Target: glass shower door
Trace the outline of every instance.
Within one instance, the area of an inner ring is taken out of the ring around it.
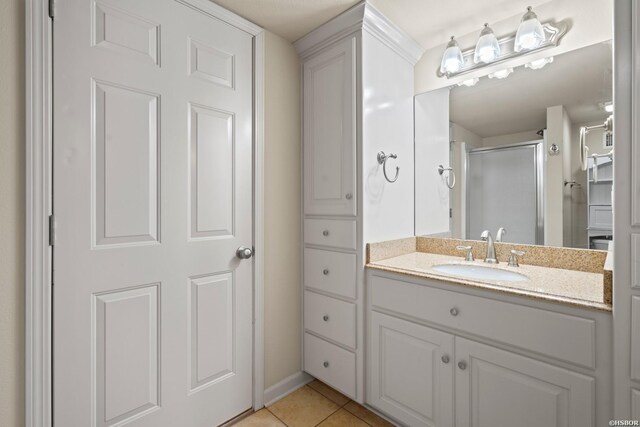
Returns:
[[[504,227],[508,231],[504,241],[526,244],[543,244],[543,217],[542,202],[543,198],[542,171],[542,141],[498,147],[477,149],[469,152],[467,166],[467,239],[478,240],[483,230],[490,230],[494,236],[499,227]]]

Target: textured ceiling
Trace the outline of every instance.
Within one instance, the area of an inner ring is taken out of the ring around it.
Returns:
[[[523,13],[528,5],[535,7],[551,0],[374,0],[370,0],[371,4],[378,9],[426,49],[439,45],[444,45],[451,35],[463,35],[481,29],[483,22],[497,22]],[[359,2],[359,0],[212,0],[216,3],[273,32],[293,42],[342,12]]]
[[[230,10],[264,28],[292,42],[300,38],[316,28],[359,2],[359,0],[212,0],[216,3]]]
[[[609,114],[599,108],[598,103],[612,101],[612,49],[610,43],[600,43],[556,56],[553,63],[548,64],[540,70],[531,70],[519,67],[506,80],[482,78],[474,87],[455,87],[450,93],[450,120],[460,125],[483,138],[539,129],[546,127],[546,108],[557,105],[564,105],[573,123],[581,124],[602,120]]]

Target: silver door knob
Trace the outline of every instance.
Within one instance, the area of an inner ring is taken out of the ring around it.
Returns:
[[[467,365],[468,364],[464,361],[459,361],[458,364],[459,369],[464,370],[466,369]]]
[[[236,252],[236,256],[240,259],[248,259],[252,257],[253,255],[253,248],[239,247]]]
[[[449,356],[447,355],[443,355],[441,358],[441,359],[444,364],[448,364],[450,360]]]
[[[455,307],[450,309],[450,314],[453,316],[457,316],[459,312],[457,308],[456,309]]]

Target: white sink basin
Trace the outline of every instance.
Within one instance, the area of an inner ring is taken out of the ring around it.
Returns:
[[[461,277],[472,279],[504,281],[515,282],[528,280],[527,276],[515,272],[494,268],[481,266],[474,264],[465,265],[463,264],[445,264],[432,267],[435,271]]]

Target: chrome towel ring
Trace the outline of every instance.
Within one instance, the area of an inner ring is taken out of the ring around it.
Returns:
[[[377,153],[377,160],[380,165],[383,165],[383,173],[385,178],[388,182],[393,183],[397,181],[399,174],[399,168],[400,167],[396,166],[396,173],[394,178],[392,179],[389,178],[386,171],[386,163],[389,158],[396,159],[398,155],[394,154],[390,154],[388,155],[381,151]]]
[[[437,170],[439,174],[440,175],[444,175],[443,174],[446,170],[448,173],[446,184],[446,185],[449,189],[453,189],[455,186],[456,180],[455,173],[451,167],[449,167],[445,168],[443,165],[439,165]]]

